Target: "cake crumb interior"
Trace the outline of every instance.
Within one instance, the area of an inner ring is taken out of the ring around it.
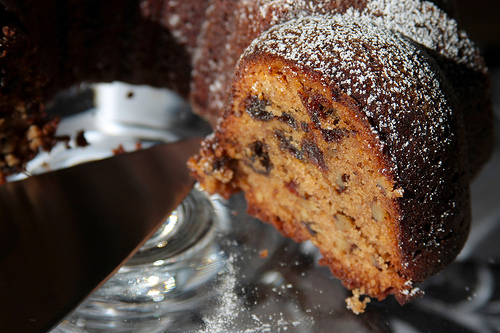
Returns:
[[[245,74],[245,82],[240,84],[235,94],[233,113],[226,116],[225,127],[224,158],[231,160],[231,184],[244,191],[250,213],[272,224],[285,235],[299,241],[309,240],[322,251],[324,264],[351,289],[363,287],[363,291],[368,295],[387,295],[394,288],[400,290],[405,280],[398,274],[400,262],[398,255],[397,238],[392,223],[398,216],[391,203],[399,194],[389,179],[384,175],[379,158],[370,151],[371,146],[360,133],[360,126],[345,115],[346,109],[341,105],[333,103],[323,91],[297,76],[290,75],[279,66],[253,69]],[[217,179],[221,183],[228,183],[227,177]],[[212,172],[213,177],[228,173]],[[237,142],[228,138],[237,137]]]

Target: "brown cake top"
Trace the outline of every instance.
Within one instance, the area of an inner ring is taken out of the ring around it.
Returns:
[[[313,15],[345,14],[357,18],[362,17],[369,18],[378,24],[392,31],[400,33],[427,48],[436,51],[444,57],[472,68],[482,71],[486,70],[477,50],[464,31],[460,30],[456,21],[430,1],[414,0],[339,0],[335,1],[317,0],[310,1],[302,0],[262,0],[256,1],[243,0],[239,15],[239,20],[254,26],[255,30],[262,28],[262,24],[271,26],[285,22],[292,19],[301,18]],[[254,12],[251,8],[257,8]]]
[[[480,71],[486,71],[483,61],[480,59],[478,51],[465,32],[459,29],[457,22],[429,1],[411,0],[375,0],[369,2],[365,10],[360,13],[361,16],[370,16],[379,24],[384,26],[388,29],[399,33],[413,40],[419,44],[431,50],[437,51],[442,56],[455,62]]]

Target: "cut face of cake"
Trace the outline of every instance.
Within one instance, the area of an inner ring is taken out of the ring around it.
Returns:
[[[209,139],[198,163],[209,167],[203,171],[211,175],[201,180],[205,188],[211,191],[230,193],[239,188],[245,192],[250,214],[270,222],[285,235],[299,241],[310,240],[319,248],[328,249],[323,255],[334,272],[343,279],[355,281],[357,275],[362,276],[363,284],[374,290],[370,294],[383,294],[395,284],[401,289],[406,281],[398,273],[399,260],[396,255],[398,251],[397,221],[399,213],[394,204],[394,199],[403,196],[403,190],[395,187],[394,182],[384,174],[385,164],[381,157],[372,151],[375,144],[366,135],[364,127],[351,113],[349,109],[322,94],[321,87],[298,80],[281,64],[275,62],[271,68],[266,67],[257,69],[244,80],[247,86],[235,100],[235,113],[228,116],[223,123],[224,133],[220,141]]]
[[[271,30],[251,45],[239,62],[233,87],[232,108],[226,110],[214,134],[205,140],[199,155],[191,159],[190,166],[206,190],[228,196],[240,190],[245,192],[249,213],[275,226],[281,233],[298,241],[310,240],[323,254],[322,262],[351,290],[381,299],[393,293],[402,304],[417,294],[412,284],[426,278],[454,259],[465,240],[469,221],[467,207],[467,174],[462,173],[465,156],[462,146],[463,132],[453,112],[453,95],[447,95],[445,84],[426,55],[410,42],[397,39],[394,34],[369,23],[332,19],[308,18],[289,22]],[[442,186],[454,182],[450,192]]]

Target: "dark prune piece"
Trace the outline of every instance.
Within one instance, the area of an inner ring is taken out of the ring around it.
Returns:
[[[261,174],[268,175],[273,167],[266,149],[265,144],[260,141],[255,141],[249,145],[249,148],[252,153],[249,157],[252,162],[252,167],[254,171]]]
[[[297,123],[295,119],[290,113],[284,112],[281,114],[282,115],[277,117],[278,120],[287,124],[293,128],[294,129],[298,129]]]
[[[279,144],[279,148],[284,151],[286,151],[293,155],[296,159],[302,160],[303,158],[303,153],[291,143],[292,141],[292,137],[286,136],[282,130],[276,130],[274,133],[276,138],[277,138]]]
[[[310,129],[308,123],[307,123],[303,121],[301,121],[300,125],[302,130],[307,133],[307,131],[308,133]]]
[[[322,172],[327,172],[328,168],[325,162],[324,157],[323,151],[319,148],[315,142],[309,139],[305,138],[302,141],[302,150],[304,154],[310,162],[317,166]]]
[[[229,167],[230,162],[230,158],[227,156],[222,156],[215,159],[212,164],[212,168],[215,170],[221,170]]]
[[[347,132],[343,129],[338,128],[330,129],[324,129],[322,128],[321,130],[323,138],[324,138],[325,142],[331,143],[332,142],[338,142],[342,141],[343,138],[347,136]]]
[[[334,126],[338,125],[340,120],[335,109],[325,106],[329,104],[326,98],[322,95],[311,90],[305,90],[299,93],[302,102],[312,121],[313,126],[321,131],[326,142],[339,142],[347,133],[341,129],[326,129],[322,128],[321,120],[328,119]]]
[[[260,121],[269,121],[273,119],[274,115],[270,112],[269,112],[264,109],[272,103],[266,99],[261,99],[257,96],[250,96],[245,99],[244,104],[246,112],[254,119]]]

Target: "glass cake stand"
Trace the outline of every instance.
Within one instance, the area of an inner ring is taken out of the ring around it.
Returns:
[[[331,332],[500,332],[500,245],[497,240],[500,235],[500,140],[497,135],[495,155],[472,187],[474,225],[467,246],[454,264],[422,285],[426,295],[403,307],[391,298],[381,302],[372,300],[364,314],[356,315],[346,309],[345,298],[351,295],[326,268],[316,265],[320,254],[307,242],[298,244],[282,237],[271,227],[247,215],[243,197],[238,194],[227,201],[217,196],[209,196],[196,186],[153,236],[118,272],[55,328],[52,332]],[[59,145],[49,154],[43,154],[29,164],[27,173],[39,173],[109,156],[117,149],[129,151],[163,142],[174,141],[184,137],[209,133],[208,126],[190,113],[188,106],[176,96],[164,90],[114,83],[73,89],[52,108],[62,115],[61,107],[84,112],[64,115],[58,134],[71,136],[70,149],[64,144]],[[78,145],[74,135],[82,130],[89,145],[84,147]],[[93,94],[95,103],[88,103]]]

